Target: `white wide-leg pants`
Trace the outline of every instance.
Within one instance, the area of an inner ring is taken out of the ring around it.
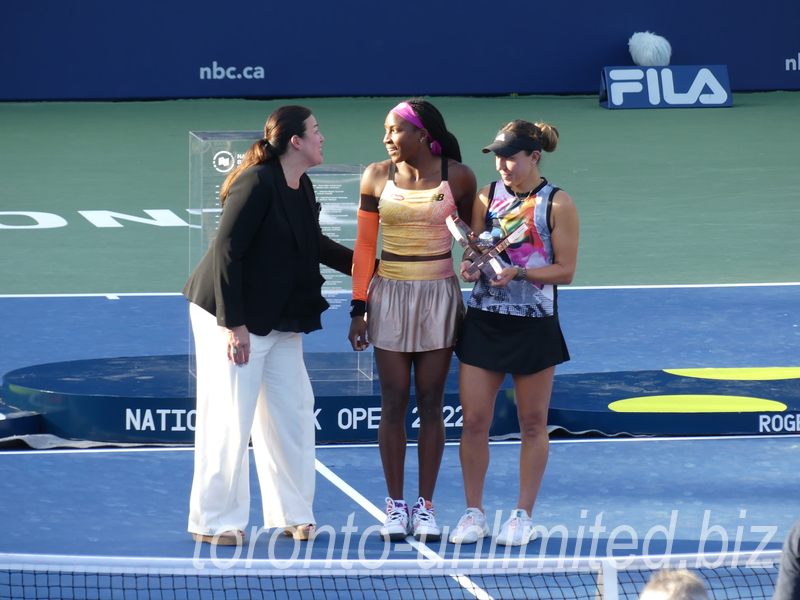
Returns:
[[[251,438],[262,497],[265,529],[316,522],[313,513],[313,500],[315,489],[315,446],[314,397],[303,359],[301,334],[274,331],[266,336],[250,335],[251,353],[248,365],[235,365],[227,359],[227,329],[217,326],[216,317],[194,304],[190,304],[190,315],[196,344],[197,392],[194,474],[190,501],[189,532],[209,535],[235,529],[246,530],[250,512],[249,463],[248,443]]]

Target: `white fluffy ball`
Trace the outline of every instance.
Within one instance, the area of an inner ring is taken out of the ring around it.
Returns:
[[[647,31],[634,33],[628,41],[629,49],[634,63],[639,66],[665,66],[669,65],[671,54],[671,44],[663,37]]]

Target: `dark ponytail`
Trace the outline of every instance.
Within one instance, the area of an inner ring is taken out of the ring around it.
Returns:
[[[458,162],[462,162],[460,147],[458,142],[454,135],[447,130],[444,120],[440,112],[431,103],[419,98],[413,98],[406,101],[413,109],[432,139],[438,142],[442,149],[442,155],[455,160]]]
[[[220,193],[220,199],[223,207],[231,185],[241,172],[250,167],[277,159],[285,153],[293,136],[305,137],[305,122],[312,114],[309,108],[297,105],[288,105],[276,109],[268,118],[264,128],[264,137],[256,141],[247,151],[243,157],[241,164],[232,172],[228,176],[223,183]]]

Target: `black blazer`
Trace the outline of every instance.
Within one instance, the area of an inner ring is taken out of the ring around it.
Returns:
[[[323,280],[319,270],[319,262],[350,276],[352,260],[352,250],[331,240],[322,234],[318,221],[319,208],[308,176],[304,174],[300,181],[308,199],[308,205],[290,201],[290,192],[280,164],[277,160],[251,167],[240,173],[231,186],[221,215],[217,232],[207,252],[187,281],[183,293],[189,300],[217,317],[218,325],[229,328],[244,325],[255,335],[266,335],[276,326],[282,315],[293,317],[316,317],[329,306],[320,293]]]

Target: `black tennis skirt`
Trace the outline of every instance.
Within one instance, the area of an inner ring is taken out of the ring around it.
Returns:
[[[569,360],[569,353],[561,331],[558,316],[530,318],[496,313],[469,307],[457,341],[455,352],[459,360],[463,363],[497,372],[515,374],[533,374]]]

